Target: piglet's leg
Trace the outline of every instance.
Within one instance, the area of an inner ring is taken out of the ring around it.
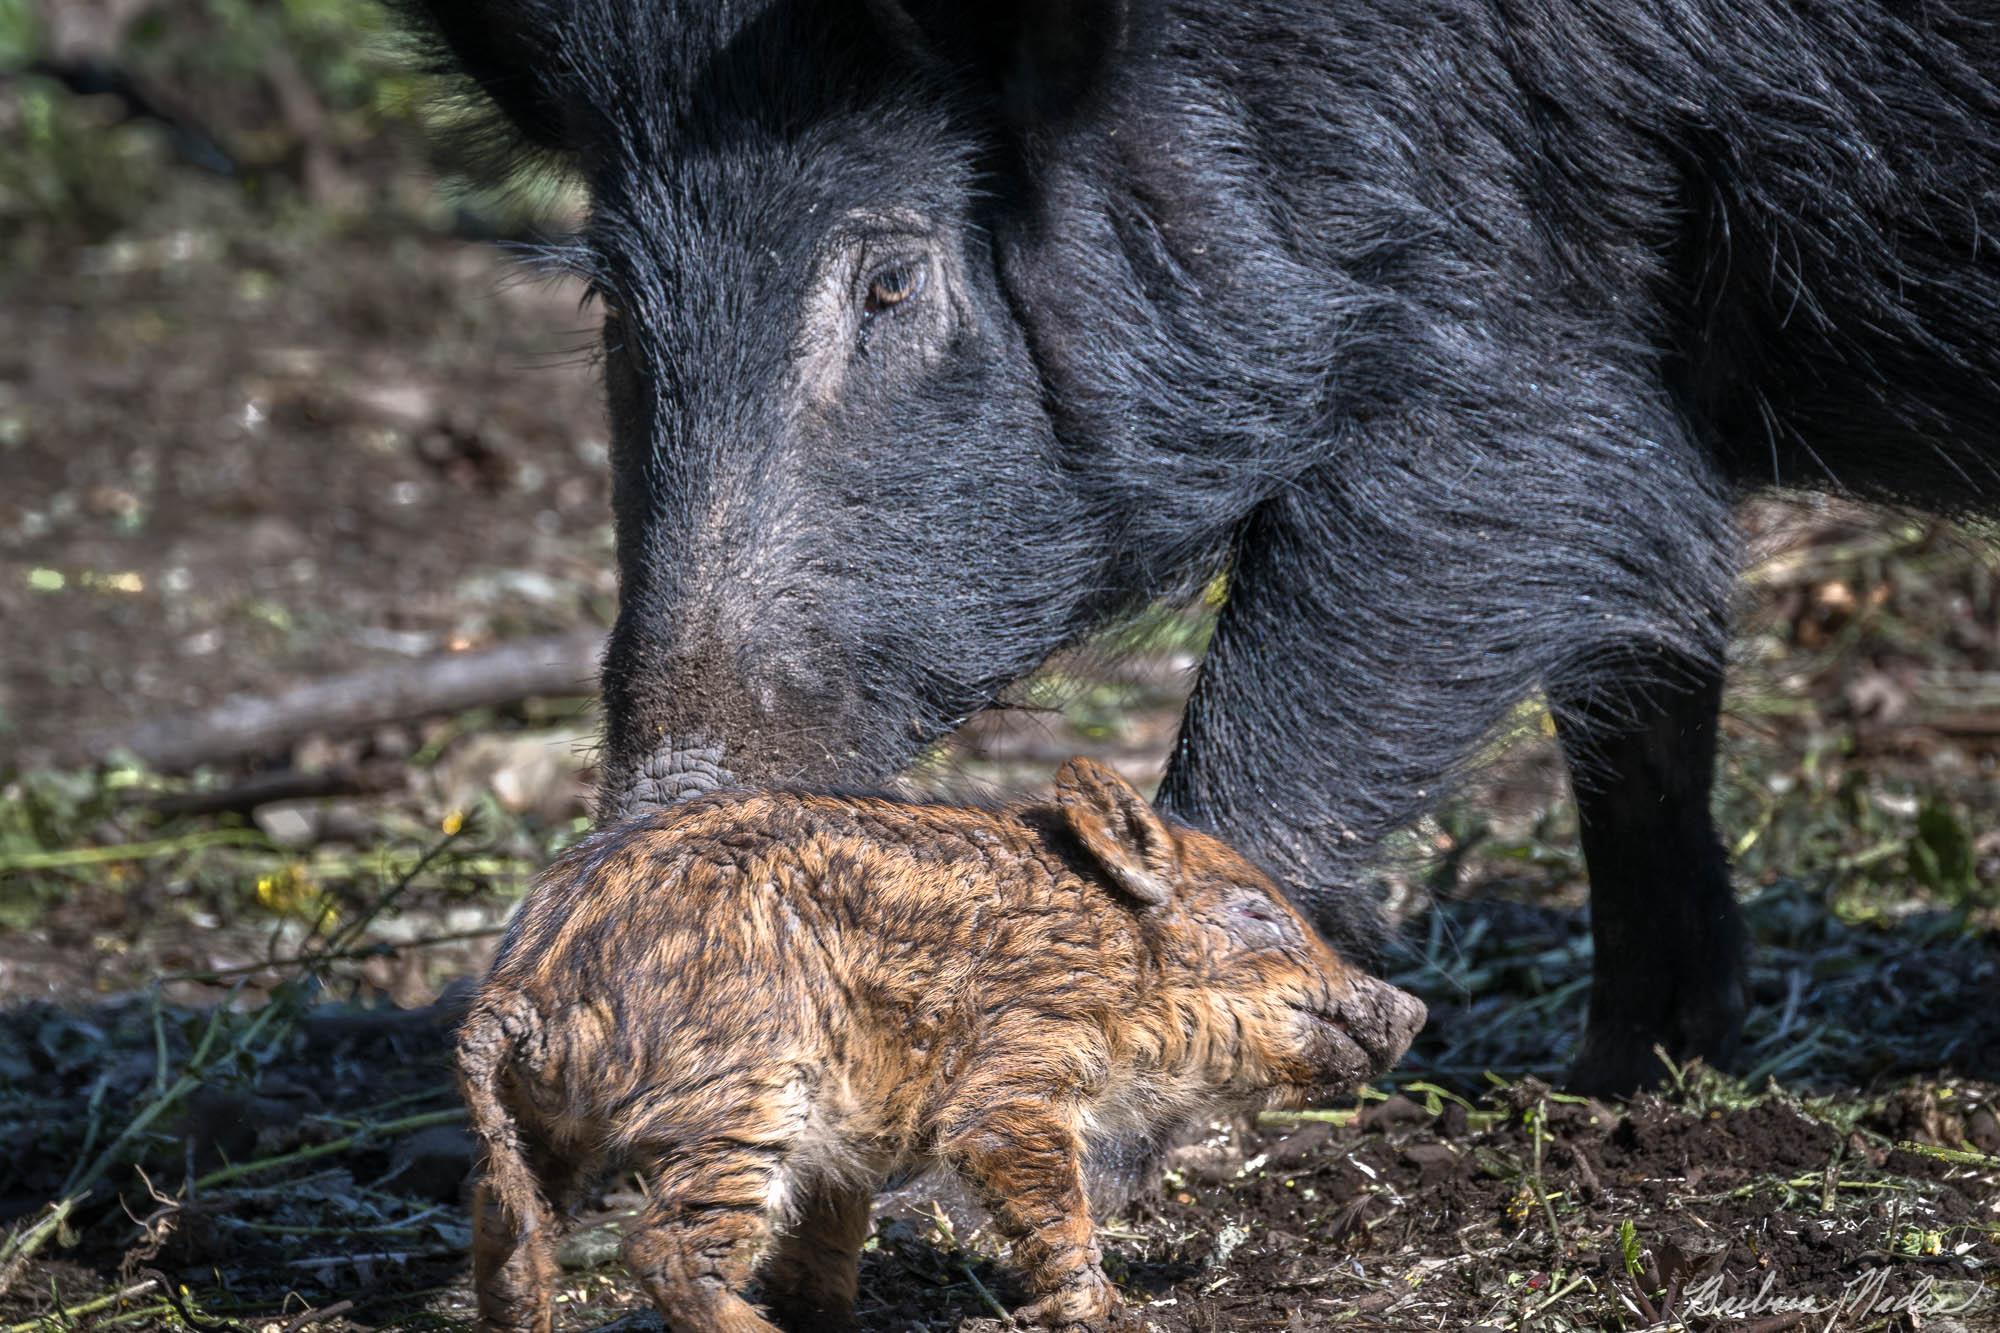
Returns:
[[[693,1145],[660,1152],[644,1172],[651,1202],[627,1228],[621,1253],[628,1268],[640,1282],[673,1333],[780,1333],[742,1295],[771,1237],[770,1186],[778,1165],[773,1154],[731,1143]]]
[[[1083,1178],[1081,1145],[1073,1127],[1065,1123],[1048,1100],[1022,1099],[962,1112],[943,1145],[946,1157],[981,1195],[999,1232],[1011,1243],[1013,1262],[1033,1300],[1014,1314],[1020,1322],[1066,1330],[1102,1330],[1113,1326],[1121,1308],[1117,1292],[1103,1273]]]
[[[482,1333],[551,1333],[553,1326],[552,1291],[558,1272],[555,1253],[565,1209],[575,1188],[576,1172],[573,1165],[535,1153],[527,1157],[533,1185],[515,1189],[505,1201],[491,1173],[479,1184],[474,1201],[473,1271]]]
[[[490,1185],[482,1183],[476,1191],[473,1208],[474,1228],[473,1260],[474,1282],[482,1333],[552,1333],[551,1289],[557,1276],[553,1237],[546,1211],[538,1209],[525,1232],[506,1216]]]
[[[764,1273],[764,1288],[777,1321],[797,1333],[819,1333],[854,1328],[854,1306],[857,1295],[859,1258],[870,1231],[872,1197],[868,1191],[826,1185],[817,1189],[803,1202],[794,1225],[779,1239]]]

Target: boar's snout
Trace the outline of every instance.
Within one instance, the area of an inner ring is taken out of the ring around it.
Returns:
[[[605,721],[598,813],[604,821],[651,812],[721,788],[866,783],[891,775],[898,763],[868,760],[878,750],[867,728],[879,724],[895,730],[897,718],[866,709],[841,653],[810,625],[787,619],[783,642],[774,647],[740,625],[748,613],[694,610],[665,630],[636,614],[622,617],[608,644],[601,675]]]
[[[652,751],[631,758],[619,753],[615,745],[602,780],[597,811],[599,819],[606,822],[658,810],[735,783],[723,745],[708,740],[662,737]]]

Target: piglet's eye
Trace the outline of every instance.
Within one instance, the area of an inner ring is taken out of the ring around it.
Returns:
[[[1231,929],[1242,945],[1253,948],[1279,948],[1295,943],[1295,934],[1290,922],[1281,911],[1268,902],[1255,899],[1240,899],[1230,904]]]
[[[921,292],[925,284],[927,275],[922,265],[912,263],[896,265],[878,272],[869,282],[863,304],[864,314],[873,316],[909,301]]]

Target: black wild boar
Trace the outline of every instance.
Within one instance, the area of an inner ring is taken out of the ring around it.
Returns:
[[[531,142],[562,158],[590,190],[590,221],[560,254],[603,298],[622,606],[604,668],[607,812],[643,809],[732,781],[871,781],[890,773],[1053,651],[1117,611],[1230,569],[1229,595],[1162,793],[1166,809],[1237,837],[1295,884],[1342,947],[1364,950],[1378,929],[1359,881],[1382,837],[1432,803],[1515,701],[1546,689],[1579,782],[1599,970],[1576,1082],[1625,1089],[1656,1073],[1651,1047],[1726,1060],[1741,1018],[1739,923],[1707,802],[1736,549],[1731,502],[1751,486],[1820,487],[1949,510],[1994,506],[2000,413],[2000,0],[1239,0],[414,0],[443,47]]]
[[[458,1066],[486,1163],[476,1213],[475,1278],[485,1328],[549,1329],[555,1218],[578,1179],[613,1161],[639,1168],[649,1207],[627,1231],[623,1256],[676,1333],[769,1330],[743,1291],[760,1266],[769,1301],[803,1330],[848,1323],[873,1192],[888,1176],[935,1166],[958,1173],[987,1202],[1032,1298],[1022,1320],[1080,1330],[1105,1327],[1119,1301],[1100,1267],[1081,1169],[1089,1145],[1110,1136],[1157,1143],[1201,1113],[1326,1094],[1382,1071],[1403,1053],[1425,1015],[1416,999],[1346,966],[1301,919],[1268,878],[1217,839],[1161,820],[1121,778],[1083,759],[1057,773],[1056,802],[983,810],[858,797],[736,792],[709,796],[595,834],[553,865],[517,914],[460,1033]]]

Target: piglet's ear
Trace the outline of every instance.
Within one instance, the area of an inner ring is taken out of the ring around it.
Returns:
[[[865,0],[879,27],[919,61],[947,71],[972,74],[993,95],[1009,120],[1029,126],[1062,122],[1087,108],[1112,82],[1118,69],[1155,26],[1152,0]]]
[[[1181,875],[1177,840],[1144,799],[1120,775],[1081,756],[1065,763],[1055,776],[1056,801],[1071,832],[1121,890],[1145,906],[1158,906],[1170,901],[1173,885]]]
[[[558,43],[568,0],[390,0],[419,39],[435,69],[468,78],[526,139],[541,149],[565,149],[562,112],[554,86],[564,55]]]

